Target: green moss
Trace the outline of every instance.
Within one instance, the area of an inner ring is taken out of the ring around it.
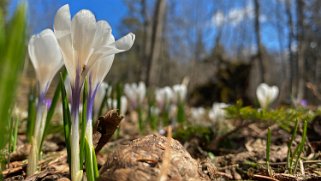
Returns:
[[[184,127],[180,127],[175,130],[175,132],[173,136],[174,138],[179,140],[183,142],[187,141],[193,138],[201,138],[199,139],[206,141],[204,142],[209,142],[213,137],[213,133],[210,127],[206,127],[198,125],[188,125]]]

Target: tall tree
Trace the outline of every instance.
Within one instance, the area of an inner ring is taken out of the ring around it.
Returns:
[[[298,76],[299,74],[298,83],[298,90],[297,94],[296,99],[300,100],[303,99],[305,91],[305,82],[306,84],[305,77],[305,60],[304,53],[305,49],[304,34],[304,0],[298,0],[296,1],[297,15],[297,41],[298,47],[297,52],[298,56]]]
[[[141,57],[143,62],[141,70],[140,75],[141,80],[147,80],[147,76],[148,76],[146,72],[147,72],[148,66],[147,68],[148,62],[148,58],[151,46],[150,45],[151,41],[150,40],[151,26],[150,19],[148,16],[148,11],[147,13],[148,7],[147,9],[147,4],[146,0],[142,0],[140,1],[141,5],[141,15],[143,23],[142,34],[142,39],[143,45],[141,53]]]
[[[156,5],[154,11],[153,22],[151,34],[150,47],[150,51],[148,54],[148,64],[146,73],[147,73],[146,77],[146,81],[147,85],[152,85],[152,86],[156,84],[155,79],[156,81],[156,73],[155,75],[156,69],[157,61],[159,58],[161,50],[162,37],[163,33],[163,29],[166,12],[166,0],[157,0]]]
[[[261,40],[261,34],[260,36],[261,31],[260,22],[260,5],[259,0],[253,0],[254,2],[254,6],[255,16],[254,21],[255,35],[257,47],[256,58],[259,62],[260,76],[260,80],[261,82],[265,82],[265,73],[263,61],[263,52]]]
[[[288,52],[289,56],[288,59],[290,72],[289,70],[289,82],[290,94],[288,94],[292,96],[296,95],[297,91],[297,81],[296,61],[294,56],[293,47],[292,49],[294,34],[294,30],[293,21],[292,10],[291,12],[292,7],[291,0],[287,0],[286,3],[286,12],[288,23],[288,30],[289,28],[288,35],[288,43],[287,48],[288,46]]]

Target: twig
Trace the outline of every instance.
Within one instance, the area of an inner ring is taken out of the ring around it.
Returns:
[[[169,170],[170,164],[171,145],[172,133],[172,127],[170,126],[168,127],[167,144],[164,153],[163,162],[160,169],[159,179],[157,180],[162,181],[166,181],[167,179],[167,175]]]
[[[225,134],[221,136],[219,136],[210,143],[208,147],[209,149],[214,150],[216,149],[219,143],[220,142],[224,139],[225,139],[233,134],[246,127],[247,127],[252,124],[256,122],[255,121],[251,121],[240,125],[229,132],[228,132]]]
[[[321,163],[321,160],[308,160],[306,161],[302,161],[303,164],[310,164],[317,163]],[[284,165],[288,163],[286,162],[279,162],[275,163],[270,163],[270,165]],[[258,164],[267,164],[264,162],[258,162]]]
[[[279,180],[268,176],[261,175],[255,174],[254,173],[253,177],[259,179],[269,180],[273,181],[277,181]]]
[[[302,175],[305,175],[305,171],[303,163],[304,162],[300,159],[299,161],[300,169]]]
[[[233,179],[233,176],[229,174],[222,172],[216,171],[215,174],[217,176],[225,177],[229,179]]]

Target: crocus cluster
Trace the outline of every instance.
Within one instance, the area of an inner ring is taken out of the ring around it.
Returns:
[[[155,97],[157,105],[160,110],[164,110],[168,108],[170,106],[173,96],[173,92],[171,88],[167,86],[166,87],[160,88],[155,91]]]
[[[82,170],[80,165],[79,144],[79,123],[79,112],[82,90],[85,80],[88,84],[88,94],[82,99],[87,99],[86,116],[86,139],[93,150],[92,137],[92,121],[94,101],[97,91],[112,65],[115,54],[129,50],[133,44],[135,39],[135,35],[130,33],[116,41],[112,34],[112,30],[109,24],[105,20],[97,21],[91,11],[87,10],[80,10],[72,19],[69,10],[69,5],[65,5],[57,11],[54,22],[54,32],[48,28],[38,35],[34,35],[29,42],[29,54],[37,73],[37,77],[39,82],[40,92],[37,115],[36,130],[32,147],[38,149],[39,143],[38,134],[42,134],[42,130],[47,107],[44,101],[44,97],[49,86],[50,82],[56,73],[61,67],[64,64],[68,73],[68,77],[70,81],[69,85],[71,89],[71,133],[70,137],[71,149],[71,179],[77,181],[82,179]],[[91,149],[90,153],[94,153]]]
[[[168,124],[171,123],[167,121],[173,120],[172,121],[172,123],[176,124],[176,121],[181,122],[185,121],[185,111],[184,113],[185,105],[185,101],[187,94],[187,88],[186,84],[182,83],[184,84],[177,84],[171,87],[167,86],[162,88],[159,88],[155,90],[155,95],[156,105],[158,108],[159,112],[165,121],[166,122],[168,122],[164,124]]]
[[[267,109],[270,105],[270,104],[274,102],[278,96],[279,92],[279,91],[278,87],[274,86],[269,86],[269,85],[265,83],[261,83],[257,88],[256,93],[259,103],[262,109]]]
[[[131,107],[134,110],[141,106],[143,103],[146,93],[146,86],[144,82],[139,82],[138,84],[136,83],[129,84],[125,84],[124,88],[124,92],[126,96],[127,97]]]
[[[124,92],[129,102],[130,108],[130,110],[135,111],[138,113],[138,127],[140,132],[144,131],[144,127],[143,108],[143,104],[146,93],[146,87],[145,83],[141,81],[137,84],[135,83],[129,84],[125,84],[124,88]]]
[[[177,105],[182,102],[186,102],[185,101],[187,94],[187,86],[184,84],[176,84],[171,87],[167,86],[162,88],[159,88],[155,90],[155,97],[157,105],[160,110],[163,110],[167,108],[172,104]]]
[[[187,94],[187,86],[184,84],[177,84],[172,87],[173,93],[173,102],[177,104],[181,103],[179,102],[184,102],[186,98]]]

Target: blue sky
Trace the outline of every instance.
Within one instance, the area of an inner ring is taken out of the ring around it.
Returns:
[[[56,12],[58,8],[66,4],[69,4],[72,17],[76,12],[82,9],[88,9],[92,11],[95,15],[98,20],[105,20],[109,22],[114,29],[114,34],[118,35],[117,28],[121,22],[121,20],[127,13],[127,9],[123,1],[124,0],[67,0],[27,0],[28,2],[30,16],[32,16],[32,11],[30,7],[39,9],[40,11],[43,5],[42,2],[47,2],[45,3],[49,4],[54,1],[52,8],[52,12]],[[45,28],[48,28],[48,26],[53,24],[53,19],[50,20],[50,22],[42,22],[48,19],[41,19],[40,22],[38,20],[38,27],[32,33],[38,32]],[[12,0],[9,6],[9,12],[12,13],[20,0]]]
[[[54,14],[49,15],[50,18],[42,17],[50,13],[46,12],[41,12],[44,4],[48,6],[51,12],[51,13],[55,13],[58,8],[65,4],[69,4],[70,6],[71,14],[73,15],[77,12],[82,9],[88,9],[92,11],[95,15],[98,20],[105,20],[109,22],[113,28],[113,32],[116,38],[123,36],[116,30],[119,30],[121,24],[121,20],[128,14],[128,10],[126,5],[124,4],[124,0],[57,0],[27,0],[29,3],[29,9],[30,23],[34,23],[36,28],[30,33],[36,33],[40,31],[45,28],[51,28],[53,23],[53,18]],[[244,11],[249,11],[246,13],[253,13],[251,9],[251,1],[247,0],[241,0],[235,1],[233,0],[228,3],[230,6],[222,11],[222,12],[229,24],[232,20],[227,18],[235,18],[235,14],[242,14],[237,16],[236,20],[237,22]],[[279,48],[277,32],[268,24],[262,21],[262,32],[261,32],[263,44],[270,50],[275,50]],[[12,0],[9,6],[9,12],[12,12],[15,8],[19,0]],[[208,46],[213,46],[213,38],[209,37],[205,43]],[[214,24],[211,30],[211,36],[214,36],[217,30]],[[231,26],[227,25],[229,29],[234,27],[237,31],[238,27],[234,25]],[[232,34],[228,35],[233,39],[234,34],[232,29]],[[176,0],[177,5],[181,3],[181,0]],[[36,9],[40,15],[32,12]],[[263,14],[262,17],[265,18],[269,18],[268,16]],[[34,16],[38,17],[34,20],[32,17]],[[270,4],[269,0],[264,3]],[[206,3],[208,1],[203,1]]]
[[[98,21],[99,20],[106,20],[110,23],[112,27],[117,27],[119,24],[124,15],[126,15],[127,11],[127,9],[122,0],[79,0],[75,1],[75,0],[71,1],[63,0],[58,0],[59,4],[63,5],[68,3],[70,6],[71,13],[72,15],[82,9],[88,9],[92,11],[95,15]]]

